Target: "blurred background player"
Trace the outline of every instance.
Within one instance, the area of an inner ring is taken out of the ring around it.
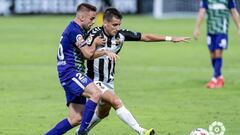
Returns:
[[[98,26],[102,26],[103,24],[103,13],[107,8],[112,6],[111,1],[112,0],[100,0],[99,4],[101,5],[99,6],[97,15],[96,20],[96,25]]]
[[[200,8],[196,22],[195,30],[194,31],[194,36],[197,40],[200,34],[200,27],[204,18],[206,11],[207,13],[207,42],[210,54],[212,66],[214,71],[212,79],[206,84],[207,88],[219,88],[223,87],[224,83],[224,78],[221,71],[222,67],[223,60],[222,55],[224,49],[227,49],[228,45],[228,37],[229,19],[230,13],[231,13],[233,20],[237,27],[238,33],[239,35],[240,33],[240,24],[239,15],[236,9],[236,7],[235,0],[201,0],[200,7]]]
[[[80,129],[78,134],[85,134],[84,132],[92,118],[98,101],[99,101],[101,91],[97,87],[90,78],[87,77],[84,73],[85,66],[84,65],[84,59],[90,59],[93,55],[96,45],[97,40],[101,44],[102,40],[97,37],[92,46],[88,46],[84,39],[86,32],[90,29],[94,22],[96,15],[96,7],[86,3],[82,3],[77,7],[77,11],[75,19],[68,25],[62,34],[60,41],[57,60],[57,66],[59,78],[62,86],[64,88],[66,97],[69,114],[67,118],[59,122],[56,126],[46,133],[46,135],[61,135],[71,129],[75,126],[79,125],[80,121],[82,121]],[[89,99],[86,103],[86,97],[89,97]],[[84,104],[84,109],[82,108]]]
[[[121,22],[122,16],[118,10],[114,8],[108,8],[104,13],[103,18],[103,22],[104,22],[102,27],[97,27],[93,29],[89,32],[89,36],[93,36],[93,39],[99,35],[105,39],[106,43],[101,46],[98,46],[93,58],[96,58],[93,60],[88,60],[87,63],[88,71],[87,69],[87,74],[103,92],[100,103],[98,105],[97,109],[89,126],[88,130],[90,130],[104,118],[108,116],[112,106],[114,108],[118,117],[130,127],[136,131],[140,135],[154,135],[154,131],[152,128],[148,130],[141,127],[135,119],[131,113],[123,104],[121,100],[114,92],[114,83],[115,65],[118,58],[118,54],[123,46],[123,41],[134,41],[157,42],[161,41],[182,42],[187,42],[191,38],[183,37],[177,37],[163,36],[151,34],[142,34],[138,32],[133,32],[128,30],[120,29]]]
[[[87,0],[87,2],[91,4],[96,6],[97,8],[96,22],[96,26],[102,26],[103,24],[103,12],[108,8],[112,6],[112,0]]]

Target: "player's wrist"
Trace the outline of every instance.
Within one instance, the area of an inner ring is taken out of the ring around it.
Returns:
[[[165,36],[165,41],[167,41],[171,42],[173,38],[172,36]]]

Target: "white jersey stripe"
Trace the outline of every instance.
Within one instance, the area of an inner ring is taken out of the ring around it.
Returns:
[[[83,89],[85,89],[84,85],[82,85],[80,81],[78,79],[74,78],[72,78],[73,81]]]

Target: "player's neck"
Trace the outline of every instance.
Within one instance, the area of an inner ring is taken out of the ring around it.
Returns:
[[[112,37],[106,30],[104,26],[103,27],[103,31],[106,36],[111,37]]]
[[[75,17],[73,21],[78,24],[81,28],[83,28],[82,25],[81,21],[76,17],[76,19]]]

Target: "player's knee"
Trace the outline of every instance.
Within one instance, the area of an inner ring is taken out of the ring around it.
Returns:
[[[116,98],[112,100],[112,105],[114,109],[117,109],[121,107],[122,105],[122,103],[120,99],[118,98]]]
[[[98,113],[98,117],[101,119],[103,119],[109,115],[109,111],[103,111]]]
[[[71,115],[73,116],[69,116],[69,120],[71,121],[69,121],[72,126],[76,126],[79,125],[82,119],[83,118],[79,115]]]

